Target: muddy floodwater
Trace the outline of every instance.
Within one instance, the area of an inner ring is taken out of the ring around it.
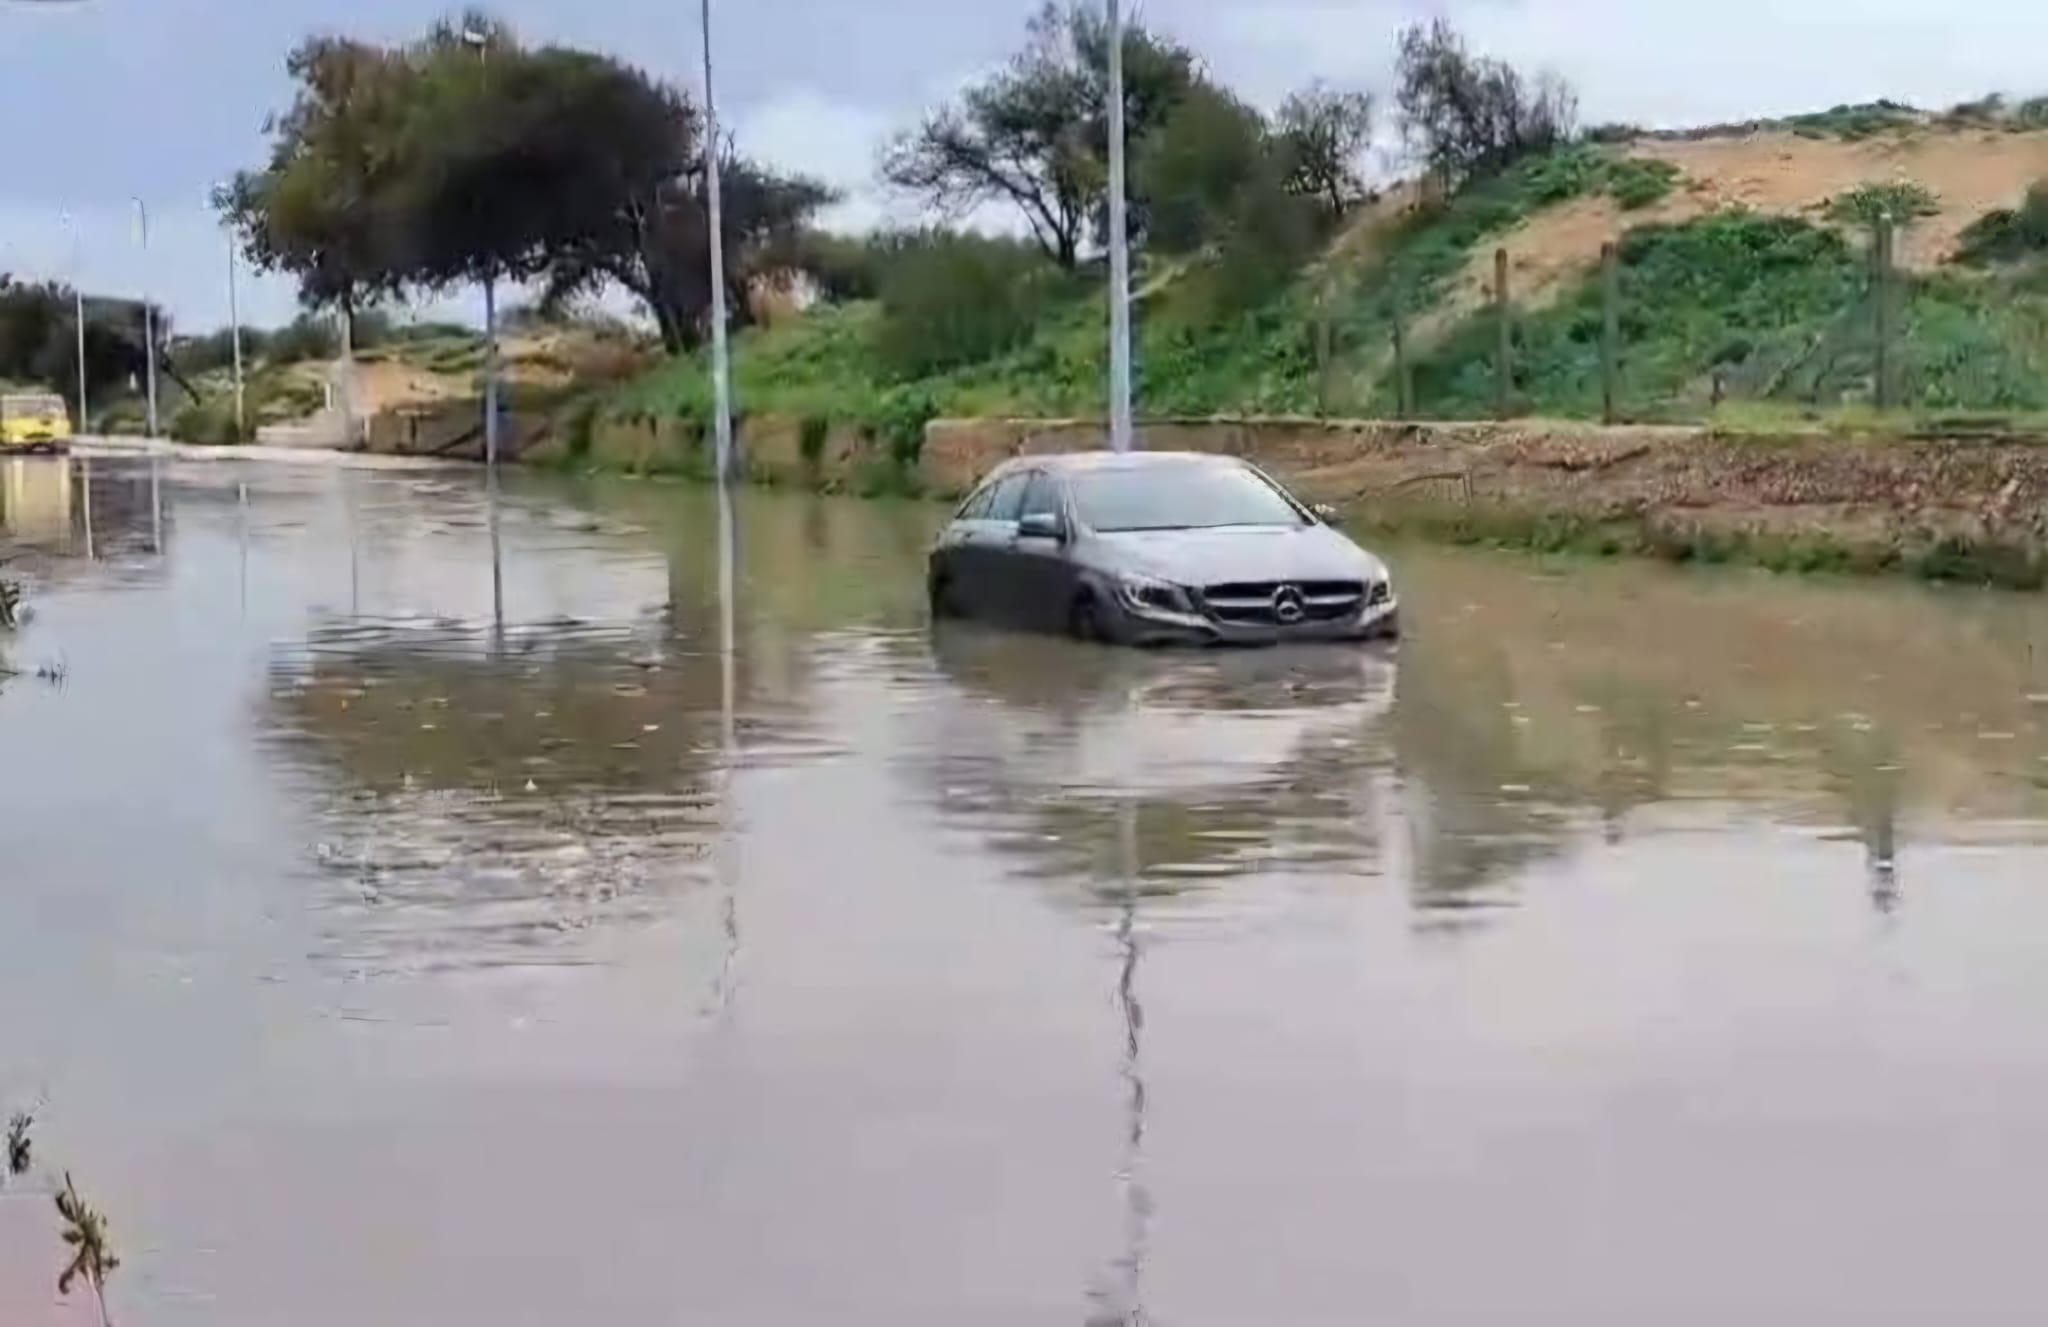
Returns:
[[[34,619],[1,643],[0,916],[0,1102],[44,1100],[39,1156],[70,1168],[114,1223],[114,1320],[148,1327],[934,1324],[2019,1324],[2039,1321],[2039,1244],[2048,1219],[2048,611],[2041,599],[1390,547],[1410,638],[1392,650],[1137,655],[925,625],[920,571],[933,509],[755,491],[737,496],[724,558],[716,497],[693,487],[509,479],[495,530],[475,473],[105,459],[0,463],[0,528],[29,578]]]

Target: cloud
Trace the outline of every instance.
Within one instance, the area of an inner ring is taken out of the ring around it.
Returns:
[[[844,200],[827,214],[823,221],[832,228],[857,231],[871,229],[890,218],[891,201],[876,183],[879,152],[895,125],[883,111],[829,99],[816,92],[799,89],[762,101],[736,117],[735,137],[742,152],[784,170],[812,177],[840,191]]]
[[[147,295],[172,313],[175,325],[192,331],[228,323],[228,236],[205,207],[151,210],[148,249],[142,248],[133,207],[94,206],[70,212],[51,207],[15,202],[0,204],[0,270],[10,270],[27,279],[55,279],[82,285],[88,293],[136,298]],[[254,274],[241,268],[239,287],[244,318],[263,323],[288,320],[295,312],[291,283]]]
[[[1994,90],[2027,92],[2048,83],[2037,53],[2048,45],[2048,7],[2025,0],[1992,0],[1961,11],[1916,0],[1725,0],[1713,5],[1657,4],[1634,0],[1526,0],[1515,4],[1362,5],[1346,0],[1269,0],[1232,6],[1217,15],[1218,37],[1236,50],[1231,64],[1258,71],[1285,69],[1385,88],[1390,80],[1395,36],[1402,24],[1442,11],[1460,26],[1475,48],[1522,66],[1552,68],[1579,87],[1587,118],[1673,126],[1740,120],[1889,97],[1940,108]]]

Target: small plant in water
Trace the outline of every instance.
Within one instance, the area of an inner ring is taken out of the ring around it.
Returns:
[[[73,1285],[83,1277],[94,1293],[102,1327],[110,1327],[105,1294],[106,1280],[121,1265],[113,1250],[105,1216],[81,1199],[67,1171],[63,1189],[55,1195],[56,1207],[64,1223],[62,1238],[72,1253],[58,1281],[59,1295],[68,1295]]]
[[[32,1113],[18,1111],[8,1122],[5,1138],[6,1178],[18,1178],[26,1174],[32,1162],[32,1140],[30,1135],[34,1120]]]

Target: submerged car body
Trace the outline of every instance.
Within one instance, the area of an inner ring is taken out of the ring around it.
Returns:
[[[1399,609],[1387,567],[1256,468],[1237,458],[1185,453],[1087,453],[1025,458],[1002,464],[977,487],[941,533],[930,556],[928,586],[934,616],[975,618],[1015,627],[1129,644],[1273,644],[1292,641],[1388,639],[1399,634]]]

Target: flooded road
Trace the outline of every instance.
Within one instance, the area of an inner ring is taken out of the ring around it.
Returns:
[[[25,554],[36,618],[0,648],[18,675],[0,684],[0,1099],[47,1098],[42,1144],[111,1215],[124,1263],[111,1288],[116,1319],[165,1327],[400,1324],[1318,1324],[2032,1322],[2048,1127],[2048,613],[2040,600],[1390,548],[1412,636],[1395,652],[1136,655],[924,626],[920,570],[932,509],[758,492],[739,496],[729,568],[711,493],[649,484],[510,481],[495,540],[477,475],[108,460],[0,463],[0,526]]]

